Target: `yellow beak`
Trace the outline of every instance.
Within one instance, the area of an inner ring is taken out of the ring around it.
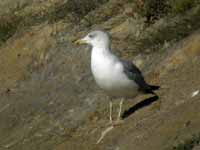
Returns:
[[[86,44],[86,41],[85,41],[81,39],[77,40],[73,43],[76,44]]]

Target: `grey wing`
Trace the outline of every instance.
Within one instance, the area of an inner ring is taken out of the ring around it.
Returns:
[[[139,90],[144,92],[147,93],[153,93],[150,86],[146,83],[143,76],[141,72],[131,61],[123,60],[121,58],[121,61],[123,65],[124,69],[124,73],[127,75],[130,80],[134,80],[138,85],[139,86]]]

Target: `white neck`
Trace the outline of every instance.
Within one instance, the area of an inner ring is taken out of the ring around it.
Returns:
[[[110,48],[110,46],[108,45],[103,44],[99,44],[91,47],[94,47],[92,48],[98,49],[102,49],[109,50]]]
[[[97,47],[93,47],[91,55],[91,64],[94,68],[97,64],[99,68],[101,66],[103,65],[101,64],[109,64],[114,63],[117,59],[117,57],[112,53],[110,49],[102,49],[101,47],[101,49]]]
[[[112,53],[109,47],[100,46],[96,46],[92,48],[92,53],[100,54],[107,55],[111,55]]]

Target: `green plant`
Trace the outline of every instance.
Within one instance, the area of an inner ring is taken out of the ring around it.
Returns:
[[[190,9],[197,4],[197,0],[172,0],[168,3],[170,3],[172,13],[181,13]]]
[[[192,150],[193,148],[194,147],[200,144],[200,133],[197,134],[192,136],[192,138],[186,140],[182,143],[180,143],[172,148],[174,149],[172,150]]]

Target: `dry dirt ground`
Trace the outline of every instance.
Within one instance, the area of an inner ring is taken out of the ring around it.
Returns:
[[[134,101],[130,100],[125,105],[126,109],[131,109],[133,113],[126,118],[121,126],[117,127],[110,132],[100,144],[96,145],[96,141],[99,137],[102,131],[107,127],[106,124],[108,120],[108,114],[104,113],[105,109],[101,110],[97,109],[99,112],[91,116],[89,121],[78,129],[73,137],[67,141],[63,143],[56,149],[60,150],[65,149],[101,149],[126,150],[130,149],[141,150],[147,149],[151,150],[160,149],[175,149],[180,143],[184,143],[184,140],[192,139],[192,135],[199,134],[200,114],[200,110],[199,106],[200,102],[200,95],[192,96],[193,92],[198,91],[200,83],[200,44],[199,46],[200,37],[199,32],[180,43],[176,48],[172,48],[170,53],[160,63],[152,73],[151,73],[149,81],[161,86],[161,88],[157,93],[160,98],[155,101],[147,98],[141,97],[136,98]],[[137,108],[138,103],[141,104]]]

